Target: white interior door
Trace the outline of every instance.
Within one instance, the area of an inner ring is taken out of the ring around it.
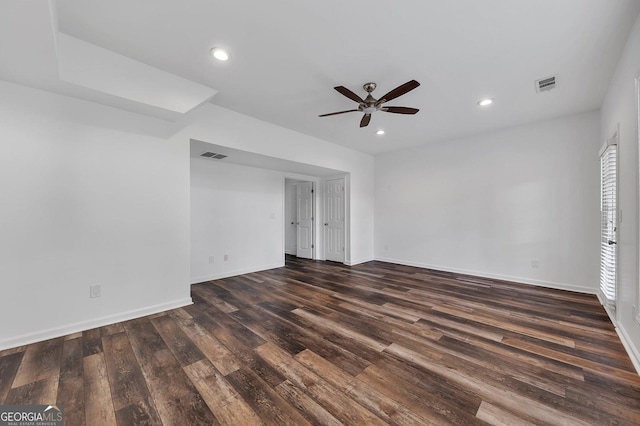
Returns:
[[[285,180],[285,221],[284,225],[285,233],[285,254],[296,255],[297,253],[296,247],[297,245],[297,228],[296,224],[297,220],[297,183],[293,182],[289,180]]]
[[[325,181],[325,209],[324,240],[325,256],[326,260],[340,262],[344,262],[345,258],[345,178],[338,178]]]
[[[313,231],[313,182],[301,182],[297,184],[297,257],[312,259],[314,246]]]

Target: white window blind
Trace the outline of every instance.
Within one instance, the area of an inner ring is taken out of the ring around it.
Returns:
[[[600,157],[601,163],[601,251],[600,274],[600,291],[606,302],[610,308],[615,308],[616,292],[616,247],[617,241],[616,237],[617,227],[617,145],[610,141],[602,152]]]

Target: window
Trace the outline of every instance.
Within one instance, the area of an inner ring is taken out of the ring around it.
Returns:
[[[600,273],[600,296],[604,306],[610,311],[611,317],[615,319],[616,283],[617,207],[617,133],[607,142],[600,152],[601,174],[601,250]]]

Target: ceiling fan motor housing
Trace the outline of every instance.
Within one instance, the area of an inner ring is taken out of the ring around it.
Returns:
[[[368,93],[370,93],[375,90],[377,86],[376,83],[372,82],[370,82],[363,85],[363,89]]]

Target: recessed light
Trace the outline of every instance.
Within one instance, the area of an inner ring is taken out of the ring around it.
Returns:
[[[491,98],[487,98],[479,101],[478,104],[480,106],[487,106],[492,104],[493,103],[493,99]]]
[[[213,57],[221,61],[227,61],[230,57],[229,53],[225,50],[221,48],[216,47],[211,49],[211,53]]]
[[[385,131],[380,129],[381,130],[377,130],[376,133],[378,135],[384,135],[385,133]]]

